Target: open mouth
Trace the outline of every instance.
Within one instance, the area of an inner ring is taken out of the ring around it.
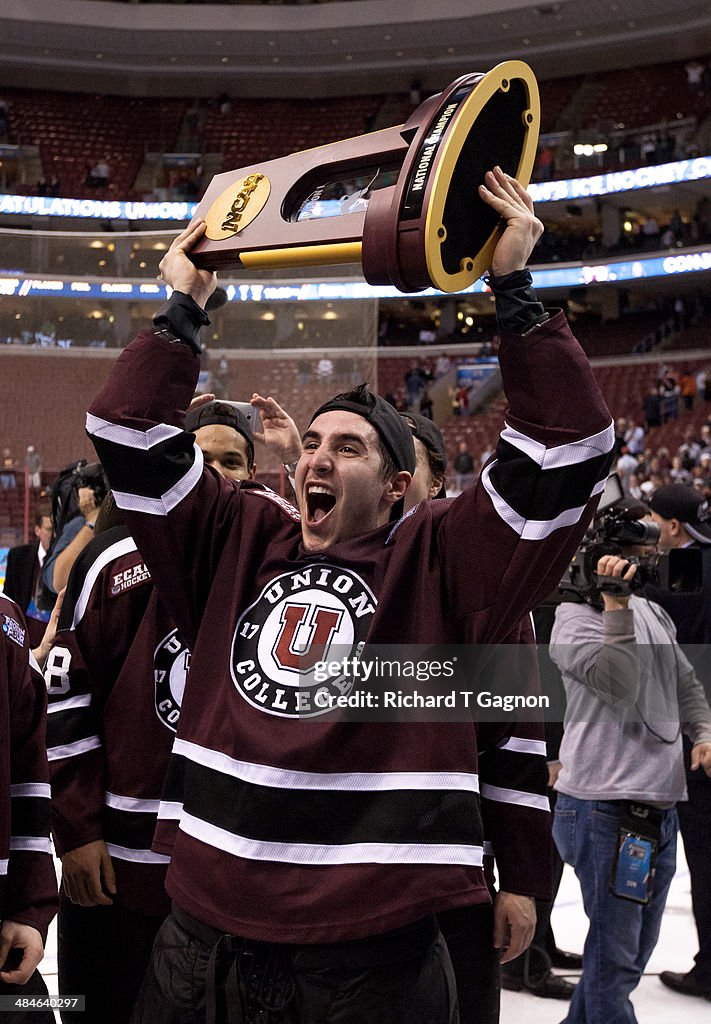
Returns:
[[[319,485],[309,485],[307,489],[307,512],[308,522],[312,524],[318,524],[324,520],[334,508],[336,503],[336,497],[326,488]]]

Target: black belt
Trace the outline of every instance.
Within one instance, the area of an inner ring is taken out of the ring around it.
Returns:
[[[179,925],[211,949],[206,984],[207,1007],[205,1024],[278,1024],[287,1020],[283,1015],[296,990],[292,971],[307,973],[327,969],[350,971],[404,962],[424,954],[439,934],[439,925],[433,915],[387,932],[363,938],[333,943],[305,944],[284,944],[254,941],[228,934],[194,918],[173,902],[172,913]]]
[[[211,949],[206,976],[206,1024],[281,1024],[286,1021],[283,1013],[294,996],[295,988],[288,955],[289,947],[253,941],[224,933],[194,918],[173,903],[171,912],[179,925]]]

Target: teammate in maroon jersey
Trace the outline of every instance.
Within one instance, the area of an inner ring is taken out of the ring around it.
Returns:
[[[14,602],[0,594],[0,995],[4,998],[12,996],[42,997],[47,995],[46,985],[36,969],[43,956],[48,927],[56,912],[57,890],[49,835],[50,813],[50,788],[45,743],[46,695],[39,668],[30,648],[29,634],[23,614]],[[50,1024],[54,1019],[52,1011],[25,1012],[19,1008],[1,1016],[23,1024],[29,1021]]]
[[[72,568],[58,633],[44,668],[50,709],[47,734],[52,783],[54,840],[62,865],[62,893],[58,923],[58,956],[60,992],[85,994],[85,1012],[60,1011],[65,1022],[81,1020],[88,1024],[127,1024],[145,972],[155,937],[171,906],[163,886],[172,844],[168,835],[160,849],[151,850],[162,788],[179,716],[190,654],[156,589],[143,559],[123,522],[104,507],[100,514],[95,537],[83,551]],[[223,402],[201,400],[188,414],[186,425],[193,432],[206,460],[226,479],[239,481],[254,478],[254,442],[250,425],[240,411]],[[164,834],[171,826],[170,808],[164,805]]]

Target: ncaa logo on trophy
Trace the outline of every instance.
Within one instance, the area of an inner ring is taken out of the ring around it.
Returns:
[[[497,165],[527,187],[532,173],[540,125],[540,104],[535,76],[527,64],[512,59],[486,73],[467,74],[421,104],[404,124],[214,176],[195,214],[206,221],[206,233],[189,255],[200,268],[254,270],[361,263],[365,279],[372,284],[390,284],[407,293],[432,288],[451,293],[468,288],[488,267],[499,233],[499,216],[477,196],[486,171]]]

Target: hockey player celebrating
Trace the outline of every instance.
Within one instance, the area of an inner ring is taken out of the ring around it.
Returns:
[[[87,426],[139,548],[192,656],[165,797],[181,804],[179,828],[166,883],[174,908],[159,934],[134,1021],[177,1022],[194,1012],[282,1022],[387,1020],[391,1024],[455,1022],[456,1002],[449,959],[433,915],[449,908],[490,902],[482,871],[483,833],[495,846],[501,889],[495,900],[495,940],[507,960],[521,953],[533,931],[532,898],[547,894],[548,824],[543,742],[537,738],[507,744],[507,733],[473,723],[346,723],[331,714],[308,670],[332,648],[355,654],[366,643],[500,643],[553,585],[580,540],[606,476],[615,434],[591,371],[561,312],[549,316],[535,297],[525,265],[542,228],[525,189],[498,169],[488,174],[480,194],[506,222],[490,268],[502,336],[499,361],[510,406],[496,455],[477,483],[455,499],[423,503],[393,526],[390,515],[407,491],[416,464],[411,426],[363,385],[320,406],[305,432],[295,475],[298,510],[267,489],[226,482],[208,467],[182,425],[199,370],[197,334],[216,278],[194,266],[186,255],[205,229],[200,221],[180,234],[161,263],[162,276],[175,290],[154,323],[125,349],[88,415]]]

